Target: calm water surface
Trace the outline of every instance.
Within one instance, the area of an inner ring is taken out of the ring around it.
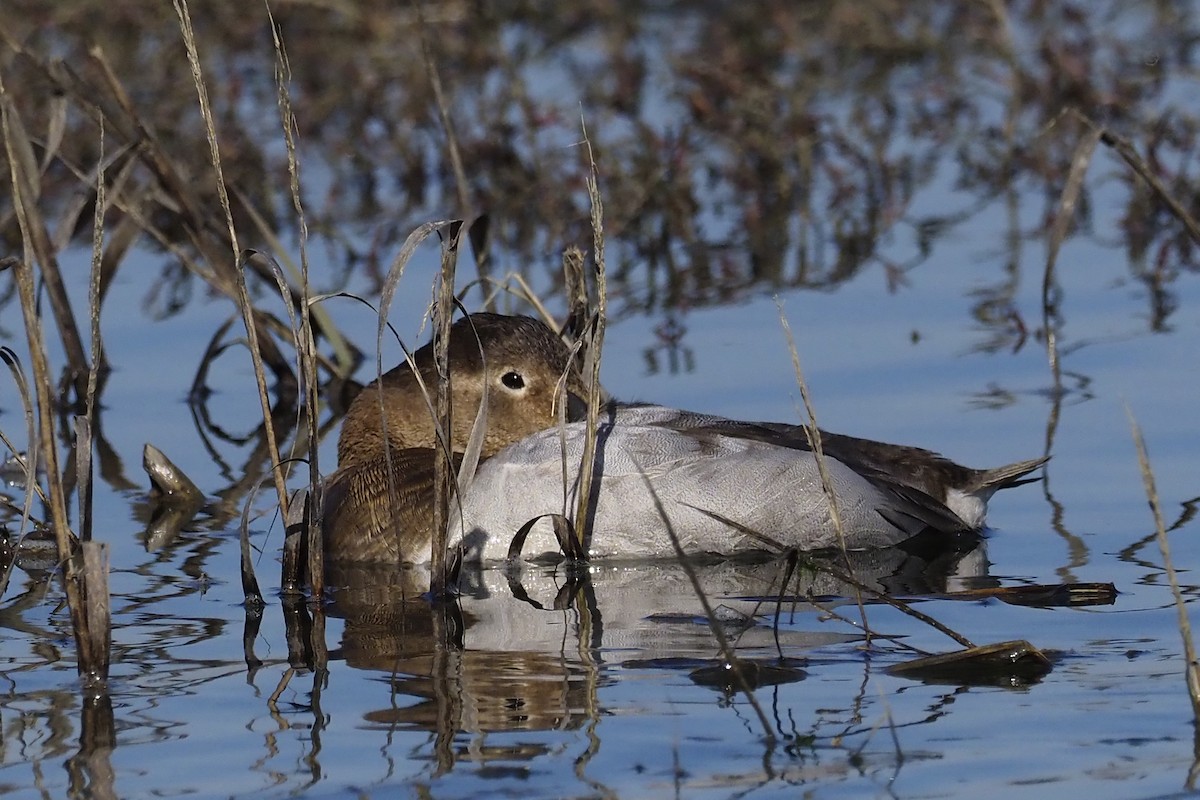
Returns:
[[[740,656],[769,668],[753,696],[703,681],[718,652],[688,579],[673,565],[595,565],[586,576],[530,566],[513,577],[494,569],[472,577],[458,617],[435,614],[411,598],[408,576],[358,576],[322,618],[329,670],[315,672],[294,656],[289,620],[277,600],[282,531],[266,490],[253,505],[250,525],[268,609],[248,635],[238,574],[239,481],[262,468],[254,451],[259,408],[244,350],[230,350],[215,363],[206,418],[198,422],[185,397],[210,336],[231,311],[222,301],[195,301],[167,320],[149,322],[138,306],[162,256],[135,252],[119,274],[101,320],[113,373],[104,395],[103,434],[112,449],[96,491],[96,536],[110,546],[113,623],[111,706],[81,704],[69,618],[60,586],[43,573],[17,571],[0,606],[0,793],[14,797],[436,796],[441,797],[955,797],[962,796],[1151,797],[1194,789],[1200,749],[1185,686],[1178,623],[1131,437],[1129,415],[1143,428],[1185,598],[1197,596],[1198,498],[1200,279],[1186,272],[1171,284],[1174,310],[1163,325],[1151,326],[1146,285],[1134,279],[1126,251],[1099,235],[1069,238],[1059,256],[1063,392],[1056,391],[1040,328],[1044,243],[1007,244],[1012,219],[998,201],[940,239],[934,253],[893,288],[882,266],[868,266],[834,291],[784,291],[777,300],[791,324],[821,425],[832,430],[927,447],[979,467],[1052,453],[1044,482],[1001,493],[991,505],[992,534],[981,549],[924,563],[895,554],[855,566],[863,580],[920,600],[918,609],[979,644],[1024,639],[1049,654],[1054,668],[1039,680],[919,681],[886,672],[920,650],[943,653],[957,646],[936,630],[883,604],[865,608],[871,630],[889,636],[864,643],[851,590],[831,579],[807,577],[801,587],[828,599],[824,607],[759,605],[780,583],[778,564],[711,564],[699,576]],[[798,389],[775,297],[764,289],[725,305],[621,316],[607,331],[603,380],[613,394],[743,418],[800,421]],[[211,497],[210,505],[173,541],[148,547],[142,446],[159,446]],[[970,589],[1068,582],[1112,582],[1120,593],[1112,605],[1047,608],[926,596]],[[409,342],[417,342],[437,254],[423,251],[405,277],[390,317]],[[996,330],[971,316],[980,297],[1007,281],[1029,337],[989,347]],[[326,302],[341,329],[373,355],[376,318],[353,300]],[[922,190],[909,212],[914,219],[966,205],[949,177]],[[1115,188],[1098,182],[1091,197],[1091,228],[1103,232],[1120,224]],[[899,233],[879,243],[880,262],[905,263],[918,247]],[[1033,191],[1016,205],[1019,228],[1035,229],[1046,202]],[[18,428],[15,397],[5,385],[2,424]],[[63,268],[81,277],[89,255],[72,249]],[[1122,168],[1102,150],[1091,174],[1110,175]],[[432,643],[448,627],[462,646],[439,650]],[[335,464],[333,434],[320,449],[325,472]],[[675,342],[662,335],[668,320],[682,328]],[[87,290],[81,278],[71,285],[81,308]],[[632,279],[633,291],[651,292],[647,277]],[[715,228],[738,227],[713,211]],[[385,366],[399,355],[385,343]]]

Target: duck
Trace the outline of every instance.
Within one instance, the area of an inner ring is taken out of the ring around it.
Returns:
[[[988,502],[998,490],[1026,484],[1049,457],[1027,459],[987,470],[965,467],[929,450],[817,430],[840,522],[835,524],[807,425],[774,422],[752,422],[638,402],[622,402],[603,394],[598,419],[585,551],[591,559],[656,559],[683,553],[723,557],[751,551],[885,548],[912,542],[948,542],[984,531]],[[508,560],[514,534],[532,520],[520,554],[528,559],[560,551],[551,518],[574,510],[586,437],[586,385],[566,344],[552,328],[532,317],[477,313],[460,318],[451,328],[449,356],[454,414],[450,442],[455,465],[461,465],[477,410],[486,397],[489,413],[479,461],[452,514],[453,543],[470,563]],[[434,424],[420,384],[435,385],[432,343],[364,388],[349,406],[338,441],[338,468],[326,481],[323,520],[327,559],[422,564],[430,559],[433,502]]]

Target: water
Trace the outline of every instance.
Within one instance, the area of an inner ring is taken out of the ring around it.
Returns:
[[[398,575],[354,579],[314,632],[277,600],[281,529],[266,487],[253,504],[249,525],[268,606],[250,635],[238,573],[238,517],[264,462],[256,450],[260,412],[244,350],[232,348],[214,364],[206,418],[198,423],[186,399],[196,365],[230,304],[198,298],[167,319],[150,321],[140,305],[164,257],[142,248],[126,257],[100,318],[113,375],[103,393],[102,432],[111,451],[98,470],[95,536],[110,545],[113,639],[109,703],[81,700],[70,622],[60,586],[41,572],[16,572],[0,606],[0,792],[12,797],[287,796],[589,797],[992,796],[1010,793],[1096,798],[1157,796],[1194,789],[1199,749],[1186,689],[1179,627],[1129,429],[1132,414],[1145,437],[1185,599],[1196,598],[1196,464],[1200,282],[1185,257],[1168,283],[1174,311],[1159,325],[1139,261],[1116,234],[1127,209],[1122,164],[1101,149],[1089,173],[1089,226],[1067,240],[1058,258],[1063,393],[1057,393],[1039,327],[1045,243],[1035,232],[1058,194],[1018,185],[1015,219],[999,196],[981,201],[956,183],[950,151],[903,212],[907,222],[974,207],[895,288],[884,265],[907,264],[919,250],[909,226],[880,234],[875,255],[832,289],[788,288],[787,281],[744,281],[741,261],[731,265],[726,300],[648,304],[670,281],[635,264],[614,289],[616,313],[606,340],[603,381],[613,394],[748,419],[799,420],[800,399],[779,308],[790,322],[820,424],[831,430],[928,447],[979,467],[1037,456],[1052,439],[1045,482],[1003,492],[990,505],[992,532],[983,549],[925,564],[910,560],[856,565],[859,576],[919,601],[914,607],[979,644],[1025,639],[1048,654],[1053,668],[1040,679],[920,681],[887,672],[921,650],[944,653],[957,645],[933,628],[884,604],[865,607],[874,638],[865,646],[851,588],[824,579],[812,588],[828,601],[820,608],[755,603],[779,586],[777,564],[711,564],[699,576],[741,658],[774,670],[752,696],[697,681],[719,652],[687,578],[673,565],[596,565],[584,576],[530,566],[511,581],[497,569],[473,577],[458,616],[432,614]],[[148,510],[139,458],[146,441],[163,449],[210,497],[205,510],[176,539],[150,551],[144,544]],[[1119,593],[1112,605],[1045,608],[928,596],[936,592],[1068,582],[1113,582]],[[431,249],[409,268],[390,318],[415,343],[437,257]],[[342,330],[374,358],[375,317],[357,302],[335,298],[325,303]],[[741,211],[708,196],[700,219],[740,246]],[[313,249],[317,285],[335,284],[342,239],[320,233]],[[87,248],[74,247],[61,256],[76,308],[85,308]],[[615,219],[613,267],[635,260],[642,232],[628,219]],[[981,292],[997,293],[1025,326],[981,322]],[[309,669],[294,636],[328,649],[328,671]],[[7,384],[0,421],[10,436],[21,424]],[[369,251],[372,222],[360,220],[346,247]],[[547,290],[556,255],[542,255],[533,282]],[[336,463],[331,433],[319,451],[326,472]],[[670,133],[672,115],[652,113],[655,132]],[[793,237],[783,259],[794,266],[804,249]],[[674,347],[661,335],[670,321],[684,330]],[[372,282],[359,273],[350,287],[369,296]],[[321,193],[337,180],[314,166]],[[399,357],[395,344],[385,343],[384,366]],[[528,254],[500,251],[506,268]],[[444,632],[461,647],[434,646]],[[2,325],[18,328],[11,303]]]

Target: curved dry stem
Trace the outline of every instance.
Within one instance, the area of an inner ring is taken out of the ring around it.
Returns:
[[[179,22],[210,150],[210,159],[216,175],[216,187],[226,223],[236,270],[237,299],[247,333],[265,428],[266,439],[272,462],[272,472],[280,506],[286,517],[288,506],[286,480],[271,419],[271,405],[267,386],[254,309],[249,297],[244,270],[245,263],[241,256],[226,183],[224,177],[215,124],[201,65],[187,0],[172,0]]]
[[[825,460],[821,442],[821,435],[810,394],[804,378],[797,349],[790,325],[784,313],[781,300],[776,296],[775,301],[786,338],[801,395],[809,421],[805,428],[808,439],[812,447],[821,480],[822,490],[828,500],[830,515],[837,537],[840,549],[845,559],[848,572],[852,573],[852,569],[846,543],[844,528],[832,483]],[[857,588],[855,597],[862,621],[863,630],[869,637],[870,630],[861,593]]]

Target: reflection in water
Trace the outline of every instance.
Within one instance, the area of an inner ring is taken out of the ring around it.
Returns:
[[[1056,222],[1052,213],[1037,214],[1038,199],[1058,195],[1087,126],[1063,110],[1078,108],[1132,140],[1178,197],[1188,197],[1196,113],[1174,81],[1194,60],[1196,19],[1186,4],[1099,2],[1085,13],[1068,3],[915,4],[896,1],[677,5],[590,0],[548,14],[519,3],[504,13],[465,6],[437,20],[432,57],[455,81],[446,88],[468,186],[447,179],[444,135],[422,59],[408,52],[382,61],[372,55],[398,39],[419,40],[423,33],[410,7],[374,3],[347,13],[318,4],[282,4],[275,10],[289,56],[291,97],[303,165],[320,167],[323,189],[305,197],[307,223],[325,242],[326,277],[340,286],[354,270],[379,287],[390,253],[415,226],[434,217],[483,210],[496,220],[487,239],[493,264],[555,262],[565,243],[590,241],[584,163],[577,148],[580,108],[602,157],[610,235],[610,311],[616,316],[735,302],[764,289],[838,286],[876,264],[893,291],[958,232],[1002,197],[1011,218],[1003,276],[976,297],[983,350],[1019,347],[1027,332],[1014,294],[1025,270],[1020,243],[1040,239]],[[110,270],[143,238],[171,251],[147,296],[153,314],[171,316],[190,305],[205,262],[220,265],[223,223],[211,180],[165,183],[210,218],[195,219],[158,177],[166,166],[179,175],[208,175],[208,151],[190,83],[173,79],[180,64],[177,21],[169,8],[87,1],[56,14],[35,0],[13,0],[0,11],[9,93],[31,131],[50,128],[47,94],[62,98],[61,158],[83,170],[42,170],[41,198],[52,217],[71,203],[95,157],[95,114],[103,114],[111,151],[134,150],[112,190],[114,210],[147,206],[126,216]],[[208,7],[195,35],[206,66],[240,241],[262,238],[254,214],[276,233],[298,226],[293,208],[276,189],[287,158],[271,115],[277,87],[260,39],[266,16]],[[1178,304],[1173,293],[1179,274],[1195,268],[1193,245],[1156,194],[1126,168],[1114,179],[1098,168],[1084,189],[1075,236],[1126,249],[1132,280],[1147,288],[1150,329],[1165,330]],[[1115,193],[1120,224],[1092,227],[1092,193],[1101,180]],[[169,133],[162,151],[139,145],[138,130]],[[333,231],[371,230],[365,242]],[[136,20],[137,45],[129,44],[130,20]]]
[[[421,596],[429,583],[425,570],[350,566],[332,566],[328,576],[334,599],[331,613],[346,619],[343,640],[330,654],[353,668],[391,674],[389,695],[363,718],[374,725],[428,730],[447,740],[457,733],[577,729],[593,723],[605,711],[597,690],[614,682],[613,669],[673,669],[703,683],[722,685],[703,669],[719,651],[685,571],[674,562],[610,563],[594,564],[580,574],[549,567],[492,568],[464,575],[464,594],[456,605],[431,608]],[[784,564],[773,560],[722,561],[698,566],[698,577],[739,657],[748,659],[761,686],[796,680],[796,655],[814,647],[856,640],[858,635],[795,628],[798,599],[812,597],[835,603],[854,594],[856,589],[822,571],[815,560],[784,589]],[[876,590],[913,596],[987,585],[987,562],[983,544],[965,552],[941,552],[924,557],[898,549],[850,553],[855,578]],[[537,751],[496,753],[468,747],[456,756],[474,760],[531,758]],[[776,594],[788,595],[782,628],[772,628]],[[839,555],[831,561],[842,571],[846,565]]]

